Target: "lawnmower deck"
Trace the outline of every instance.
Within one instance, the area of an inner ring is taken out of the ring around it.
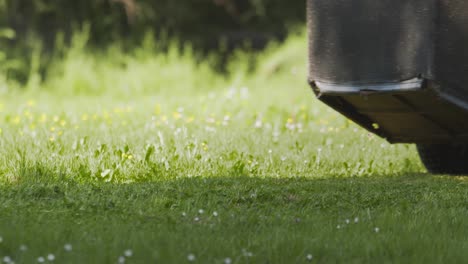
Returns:
[[[313,83],[312,85],[319,99],[339,112],[370,131],[377,134],[392,143],[429,143],[461,141],[468,142],[468,110],[461,105],[457,105],[456,99],[437,90],[436,85],[426,82],[421,88],[408,91],[375,92],[367,91],[344,93],[321,93]]]
[[[352,1],[332,0],[308,0],[309,62],[309,80],[316,95],[324,102],[362,126],[394,143],[400,142],[405,143],[468,143],[468,48],[468,0],[356,0]]]

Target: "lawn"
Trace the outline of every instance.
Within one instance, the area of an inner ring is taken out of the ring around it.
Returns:
[[[210,60],[198,62],[192,51],[179,52],[174,48],[167,53],[156,52],[155,43],[148,40],[131,54],[120,52],[117,46],[99,54],[87,52],[82,38],[77,37],[72,48],[54,64],[45,79],[32,72],[27,85],[0,81],[0,174],[0,256],[5,263],[269,263],[462,263],[468,261],[468,182],[467,178],[426,174],[412,145],[391,145],[353,124],[318,102],[306,84],[306,42],[303,33],[291,37],[287,42],[259,54],[238,53],[223,74],[213,70]]]

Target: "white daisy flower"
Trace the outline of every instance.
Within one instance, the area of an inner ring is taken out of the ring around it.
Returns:
[[[196,258],[194,254],[190,254],[187,256],[187,260],[191,262],[195,261]]]

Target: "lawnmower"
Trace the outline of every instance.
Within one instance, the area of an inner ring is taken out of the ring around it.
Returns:
[[[307,0],[307,11],[309,47],[309,82],[318,99],[369,131],[376,134],[392,143],[415,143],[421,160],[430,173],[459,175],[468,173],[468,1],[464,0]]]

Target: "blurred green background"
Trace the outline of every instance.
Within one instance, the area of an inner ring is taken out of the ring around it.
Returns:
[[[305,1],[257,0],[196,0],[184,1],[162,0],[90,0],[74,1],[52,0],[0,0],[0,70],[9,79],[25,84],[33,71],[44,77],[51,62],[71,45],[75,33],[85,31],[86,35],[86,47],[99,50],[104,50],[117,43],[122,50],[130,50],[141,45],[144,38],[151,34],[162,48],[176,38],[179,44],[188,43],[203,56],[215,50],[220,57],[216,65],[221,69],[228,53],[239,47],[255,49],[262,49],[272,40],[283,40],[290,30],[304,24],[305,10]]]
[[[181,38],[204,42],[209,42],[223,35],[238,38],[243,34],[247,36],[253,33],[261,35],[283,35],[288,25],[302,22],[305,15],[305,1],[257,0],[196,0],[184,1],[162,0],[90,0],[74,1],[52,0],[2,0],[0,6],[0,14],[2,18],[2,26],[14,28],[22,37],[32,33],[37,34],[47,41],[54,41],[54,34],[59,31],[69,33],[78,25],[87,22],[91,25],[91,38],[94,43],[102,45],[117,39],[129,39],[138,40],[146,30],[166,31]]]

